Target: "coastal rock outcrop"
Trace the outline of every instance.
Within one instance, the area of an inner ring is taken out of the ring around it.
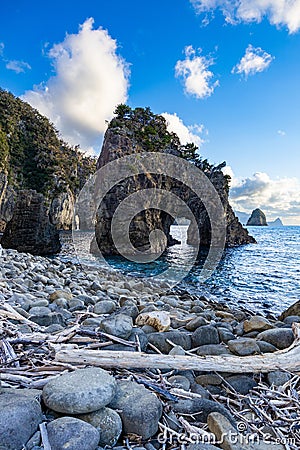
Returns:
[[[268,223],[269,226],[272,227],[283,227],[284,225],[281,219],[279,218],[278,218],[273,221]]]
[[[50,222],[48,213],[45,203],[44,196],[32,190],[19,191],[11,220],[8,222],[1,240],[1,245],[5,248],[12,248],[22,252],[30,253],[34,255],[46,255],[55,254],[59,252],[61,248],[59,237],[59,233],[55,227]]]
[[[252,213],[250,218],[248,219],[247,226],[266,226],[268,225],[266,219],[266,217],[262,210],[258,209],[254,209]]]
[[[116,111],[117,116],[110,123],[106,132],[101,153],[97,163],[97,170],[103,167],[108,163],[128,155],[149,152],[157,152],[177,156],[193,163],[204,173],[214,186],[222,203],[226,217],[226,245],[229,247],[256,242],[242,226],[232,210],[228,200],[228,178],[223,174],[222,170],[224,163],[216,167],[201,159],[197,153],[197,148],[193,144],[181,145],[179,139],[175,133],[168,133],[165,119],[161,116],[155,115],[149,109],[137,108],[133,110],[124,105],[120,105]],[[211,224],[206,210],[203,203],[192,190],[178,181],[166,175],[147,173],[128,178],[113,187],[102,201],[97,211],[95,233],[96,237],[91,246],[91,250],[94,254],[100,249],[101,253],[106,255],[119,253],[115,246],[111,233],[111,225],[114,214],[119,205],[130,195],[141,190],[154,188],[174,193],[189,207],[193,217],[178,209],[176,217],[184,217],[191,221],[188,231],[187,242],[192,245],[196,245],[199,231],[201,246],[210,246],[211,232]],[[131,242],[135,250],[146,251],[153,253],[160,253],[167,246],[177,243],[169,232],[175,218],[164,211],[152,208],[148,208],[135,216],[130,224],[129,234]],[[150,241],[149,236],[154,230],[163,231],[155,234]]]

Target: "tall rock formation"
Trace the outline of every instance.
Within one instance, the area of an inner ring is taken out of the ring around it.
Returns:
[[[5,248],[10,248],[18,250],[20,252],[30,253],[34,255],[50,255],[59,253],[61,247],[59,239],[59,233],[55,226],[50,223],[48,211],[45,205],[45,200],[43,195],[33,190],[23,190],[18,192],[18,194],[12,217],[6,227],[0,244]]]
[[[182,147],[176,133],[168,133],[165,118],[155,115],[148,109],[137,108],[133,110],[122,104],[116,111],[117,115],[110,123],[106,132],[102,150],[97,163],[97,170],[108,163],[124,156],[150,151],[173,155],[189,160],[202,170],[217,190],[225,211],[227,227],[226,232],[226,245],[230,247],[255,242],[246,229],[242,227],[228,202],[228,179],[221,170],[223,166],[214,167],[197,155],[196,148],[192,143]],[[113,243],[111,232],[112,219],[119,204],[131,194],[142,189],[155,188],[174,193],[180,197],[193,213],[194,219],[184,213],[186,218],[192,220],[188,232],[188,243],[194,245],[197,239],[196,226],[199,230],[201,245],[206,246],[210,245],[211,231],[210,221],[203,204],[193,191],[182,184],[166,175],[148,174],[137,175],[123,181],[112,188],[101,203],[97,212],[95,233],[97,242],[92,242],[91,251],[96,253],[98,247],[104,255],[119,254]],[[170,233],[170,228],[175,219],[160,209],[150,208],[136,215],[130,224],[129,235],[134,249],[159,253],[165,246],[165,238],[168,246],[176,243]],[[164,232],[164,236],[159,232],[150,243],[149,234],[154,230],[160,230]],[[182,217],[182,212],[178,209],[176,217]]]
[[[258,209],[254,209],[256,210],[253,210],[251,216],[248,221],[247,224],[247,226],[266,226],[268,225],[266,219],[266,217],[262,210]]]

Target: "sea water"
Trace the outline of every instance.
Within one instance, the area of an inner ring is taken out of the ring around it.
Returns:
[[[204,283],[200,282],[200,275],[206,256],[205,251],[201,254],[192,269],[178,286],[192,293],[205,296],[232,306],[243,306],[257,312],[265,312],[278,313],[288,306],[300,299],[300,226],[288,226],[278,228],[266,227],[249,227],[249,233],[256,238],[257,244],[251,244],[225,250],[216,270]],[[186,236],[187,226],[171,226],[171,235],[181,240],[181,244],[170,247],[163,255],[153,262],[146,264],[138,264],[121,257],[111,257],[106,259],[110,266],[129,276],[142,277],[153,277],[161,274],[162,278],[165,270],[172,265],[184,269],[187,263],[192,257],[195,248],[186,244]],[[79,259],[89,259],[95,265],[102,264],[100,260],[88,254],[89,245],[93,236],[93,232],[79,232],[76,242],[77,255]],[[70,256],[70,234],[63,233],[63,257]]]

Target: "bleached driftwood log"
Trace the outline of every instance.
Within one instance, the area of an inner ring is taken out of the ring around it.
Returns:
[[[140,368],[150,368],[186,370],[215,371],[231,373],[266,373],[279,369],[294,372],[300,372],[300,356],[299,325],[294,324],[293,328],[296,339],[291,347],[274,353],[241,357],[232,355],[208,356],[188,356],[156,354],[149,354],[140,352],[93,350],[83,349],[59,350],[55,358],[58,361],[71,364],[89,365],[107,368],[124,368],[129,369]]]

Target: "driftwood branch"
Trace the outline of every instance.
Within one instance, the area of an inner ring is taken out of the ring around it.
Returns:
[[[41,436],[43,446],[44,450],[51,450],[51,446],[49,440],[48,434],[45,421],[39,425]]]
[[[272,353],[242,357],[230,355],[210,356],[201,357],[199,356],[188,356],[156,354],[149,354],[138,352],[97,350],[79,349],[72,349],[60,350],[56,355],[55,359],[61,362],[73,364],[89,365],[107,368],[124,368],[128,369],[139,368],[150,368],[188,370],[213,371],[232,373],[266,373],[277,369],[286,370],[292,372],[300,372],[300,346],[298,341],[294,345],[287,349]]]

